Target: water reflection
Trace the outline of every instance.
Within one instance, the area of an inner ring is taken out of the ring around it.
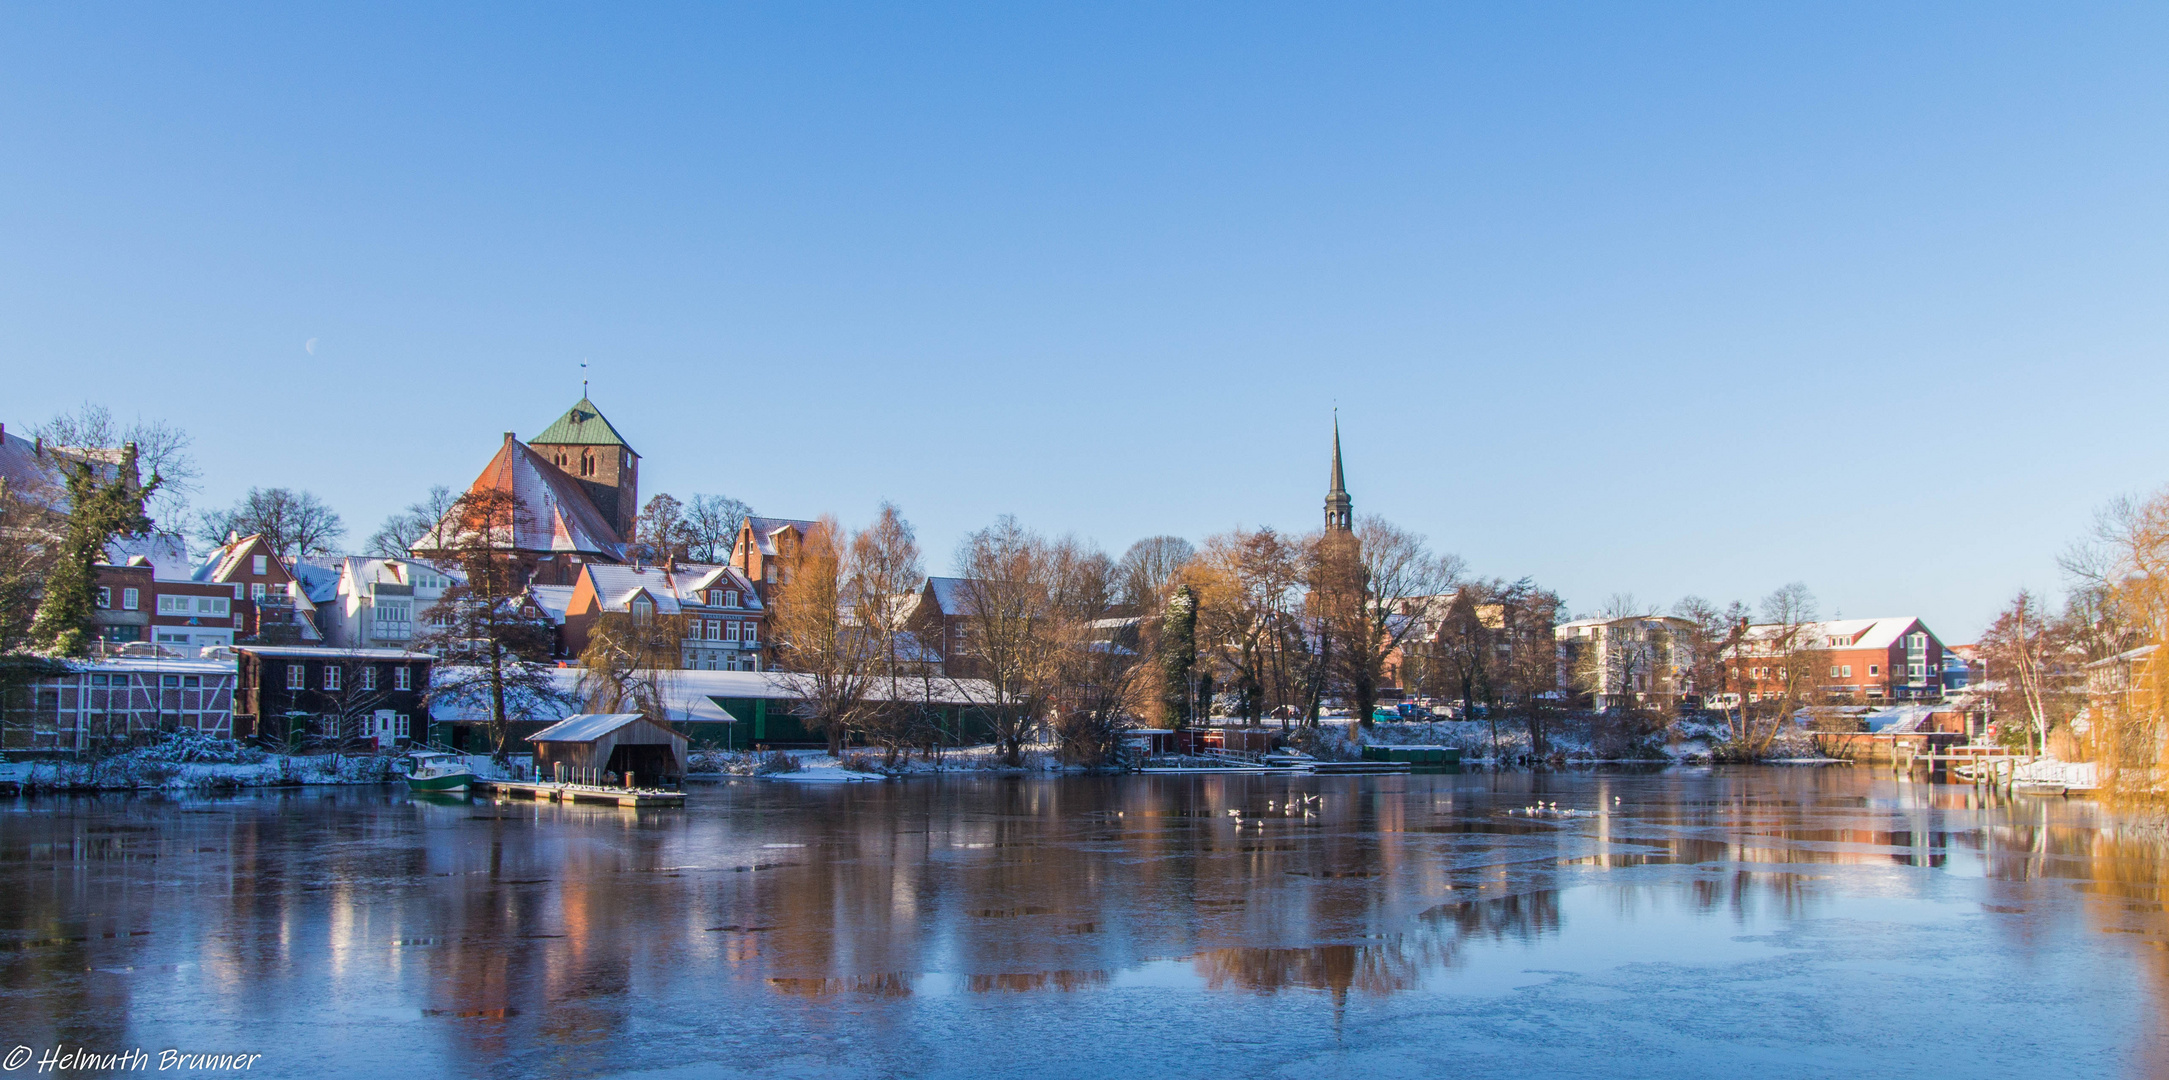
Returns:
[[[2169,992],[2169,937],[2162,928],[2165,838],[2083,802],[1994,802],[1967,789],[1906,785],[1847,769],[1603,776],[1197,777],[942,781],[824,787],[748,781],[697,790],[684,812],[410,799],[398,792],[284,793],[204,803],[117,798],[22,801],[0,816],[0,986],[15,1041],[127,1046],[199,1031],[320,1030],[286,1048],[288,1072],[440,1064],[465,1072],[597,1074],[676,1054],[757,1053],[762,1039],[845,1041],[875,1031],[904,1072],[936,1071],[910,1050],[947,999],[1029,1011],[1069,998],[1117,1012],[1120,995],[1203,994],[1182,1007],[1240,1014],[1241,1000],[1315,994],[1338,1006],[1525,985],[1559,970],[1748,963],[1771,953],[1770,939],[1878,911],[1901,911],[1990,954],[2039,960],[2071,947],[2074,923],[2128,956],[2157,1003]],[[2121,1037],[2143,1066],[2161,1061],[2152,1008],[2146,1034]]]

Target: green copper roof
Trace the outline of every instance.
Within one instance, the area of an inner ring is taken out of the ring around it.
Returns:
[[[577,404],[532,440],[529,444],[608,445],[630,447],[590,400],[584,396]]]

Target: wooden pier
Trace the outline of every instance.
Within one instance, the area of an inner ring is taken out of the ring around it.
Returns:
[[[523,781],[476,778],[471,785],[476,792],[496,797],[517,797],[540,801],[602,804],[636,808],[675,807],[684,804],[684,792],[649,788],[628,788],[589,784]]]

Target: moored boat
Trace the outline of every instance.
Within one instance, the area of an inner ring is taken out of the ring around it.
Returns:
[[[449,793],[466,791],[475,778],[464,759],[457,755],[442,753],[418,753],[413,755],[413,761],[407,778],[410,790],[416,792]]]

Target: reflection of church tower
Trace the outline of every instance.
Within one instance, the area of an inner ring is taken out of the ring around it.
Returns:
[[[637,455],[591,401],[584,396],[576,405],[528,444],[532,449],[577,481],[603,519],[618,533],[617,539],[630,541],[638,512]]]
[[[1328,532],[1348,532],[1352,530],[1352,500],[1345,487],[1340,441],[1336,411],[1334,422],[1334,440],[1330,488],[1325,501],[1325,527]]]

